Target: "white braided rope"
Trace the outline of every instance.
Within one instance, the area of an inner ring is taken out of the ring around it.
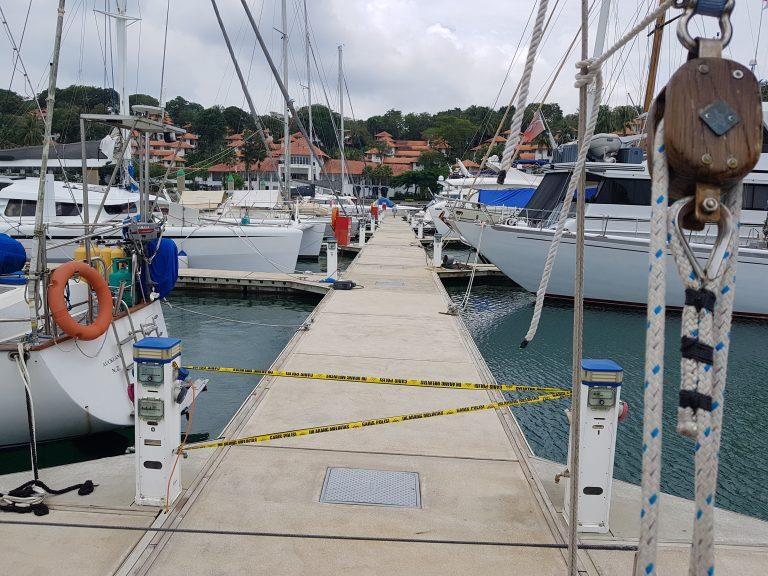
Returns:
[[[505,171],[511,168],[513,155],[519,143],[524,111],[526,107],[533,67],[537,53],[544,31],[544,21],[549,0],[540,0],[523,73],[519,86],[517,103],[510,127],[511,132],[509,138],[506,142],[502,157],[501,168]],[[493,141],[489,149],[493,147]]]
[[[602,64],[636,36],[642,32],[672,5],[673,0],[664,0],[657,9],[649,14],[599,57],[577,63],[577,67],[583,70],[577,75],[576,88],[595,82],[594,100],[584,139],[580,144],[579,153],[558,218],[557,224],[547,256],[539,287],[537,291],[534,311],[529,328],[521,346],[525,347],[535,336],[540,319],[549,280],[556,255],[563,233],[565,224],[576,187],[586,164],[586,156],[590,141],[593,136],[601,99],[602,89],[602,81],[601,68]]]
[[[571,174],[567,190],[559,214],[553,238],[548,251],[539,287],[536,294],[536,300],[534,310],[529,329],[524,339],[522,346],[526,346],[535,336],[541,316],[546,290],[560,242],[562,238],[575,192],[586,164],[586,159],[590,141],[594,134],[602,92],[602,73],[598,68],[595,72],[589,73],[587,83],[591,83],[591,79],[594,78],[595,86],[595,96],[592,108],[586,128],[584,138],[580,144],[579,152],[574,169]]]
[[[641,526],[635,576],[654,575],[656,566],[662,445],[663,389],[664,366],[667,224],[668,169],[664,141],[664,123],[662,119],[657,126],[650,160],[653,167],[649,248],[649,265],[644,400],[642,475],[641,486],[642,493]]]
[[[740,184],[724,194],[725,206],[733,210],[732,217],[735,224],[728,239],[728,247],[720,274],[713,280],[699,278],[682,248],[681,240],[672,233],[670,246],[685,286],[689,288],[710,290],[716,297],[714,314],[703,308],[697,312],[694,306],[685,306],[683,310],[682,336],[697,339],[701,344],[712,347],[713,365],[688,358],[681,358],[681,390],[696,392],[712,399],[712,409],[678,408],[678,432],[696,439],[694,450],[695,474],[695,514],[689,571],[690,576],[708,575],[714,573],[714,508],[717,483],[718,457],[723,407],[723,396],[727,372],[727,356],[733,304],[735,274],[738,246],[738,220],[740,216],[741,190]],[[675,224],[674,215],[681,199],[670,212],[670,231]]]
[[[726,385],[732,316],[734,304],[736,273],[739,243],[739,233],[742,202],[742,183],[740,182],[725,196],[725,205],[730,211],[734,226],[725,259],[720,288],[717,294],[718,302],[714,316],[714,339],[711,426],[712,427],[709,468],[708,472],[702,480],[702,490],[706,506],[704,510],[703,519],[706,524],[707,539],[704,543],[707,548],[706,561],[700,564],[714,567],[714,510],[717,484],[724,401],[724,393]]]

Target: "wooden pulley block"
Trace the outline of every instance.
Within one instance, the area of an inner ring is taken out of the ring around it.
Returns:
[[[665,144],[670,174],[670,195],[673,199],[696,194],[697,185],[715,190],[733,185],[747,175],[759,160],[762,143],[762,114],[758,83],[749,69],[736,62],[722,58],[702,57],[689,60],[679,68],[669,81],[664,93],[663,114],[665,121]]]

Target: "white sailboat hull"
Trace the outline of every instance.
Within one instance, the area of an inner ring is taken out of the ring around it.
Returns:
[[[225,225],[179,226],[166,225],[163,237],[173,239],[179,250],[187,253],[190,268],[199,268],[256,272],[294,272],[303,238],[302,230],[296,227],[283,226]],[[73,259],[76,244],[70,244],[57,248],[50,247],[67,239],[76,237],[81,233],[75,229],[54,227],[50,229],[48,257],[49,262],[65,262]],[[15,237],[22,243],[29,255],[33,243],[31,225],[6,229],[0,227],[0,231]],[[116,235],[106,235],[105,239],[118,239]]]
[[[65,339],[57,343],[48,342],[36,349],[30,350],[27,364],[30,375],[38,441],[48,441],[91,434],[134,424],[133,404],[128,394],[128,384],[115,335],[111,328],[101,337],[89,342]],[[23,444],[28,441],[28,429],[24,387],[16,363],[11,357],[15,344],[0,344],[0,448]],[[145,335],[166,336],[167,332],[160,301],[132,309],[131,317],[134,327]],[[130,335],[131,325],[127,315],[115,320],[118,337],[123,340]],[[132,363],[132,338],[122,346],[126,365]],[[0,310],[4,318],[7,311]]]
[[[584,281],[584,298],[594,302],[630,305],[645,305],[647,301],[648,261],[648,239],[616,236],[604,236],[588,233],[585,240]],[[483,231],[480,252],[512,280],[528,291],[535,292],[538,288],[545,260],[554,231],[494,224]],[[764,287],[768,278],[768,251],[761,249],[740,248],[739,253],[734,313],[758,316],[768,315],[768,300],[765,296]],[[548,287],[547,296],[573,298],[575,263],[575,235],[567,233],[563,238],[559,248]],[[682,307],[684,303],[684,289],[670,254],[667,260],[667,306]],[[475,248],[480,242],[480,224],[452,221],[462,235]],[[706,262],[711,246],[693,244],[693,249],[703,266]]]

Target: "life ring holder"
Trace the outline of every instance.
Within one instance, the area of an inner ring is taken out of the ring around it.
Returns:
[[[48,289],[48,308],[56,324],[69,336],[76,339],[88,341],[96,339],[106,332],[112,321],[112,296],[107,282],[96,269],[81,261],[71,261],[60,266],[52,273]],[[69,313],[65,296],[65,291],[69,280],[77,274],[87,282],[92,290],[96,292],[99,306],[99,312],[93,323],[85,325],[79,323]]]

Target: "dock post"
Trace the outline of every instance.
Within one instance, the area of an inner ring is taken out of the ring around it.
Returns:
[[[327,242],[326,259],[327,257],[327,277],[332,278],[337,276],[338,268],[338,245],[336,239],[329,239]]]
[[[435,232],[433,239],[433,267],[437,268],[441,267],[442,263],[442,234]]]
[[[370,226],[370,230],[372,234],[375,232],[376,224],[375,218],[371,214]]]
[[[421,240],[424,236],[424,223],[423,219],[419,219],[418,221],[417,228],[417,238]]]
[[[618,423],[625,417],[626,411],[620,398],[623,375],[623,368],[613,361],[604,359],[581,359],[580,433],[578,449],[581,462],[578,478],[569,477],[566,485],[564,507],[567,520],[571,508],[570,483],[576,481],[578,488],[578,532],[605,533],[609,532],[609,522],[615,450]]]
[[[361,220],[359,226],[359,230],[358,245],[361,247],[365,245],[366,241],[366,224],[364,220]]]

